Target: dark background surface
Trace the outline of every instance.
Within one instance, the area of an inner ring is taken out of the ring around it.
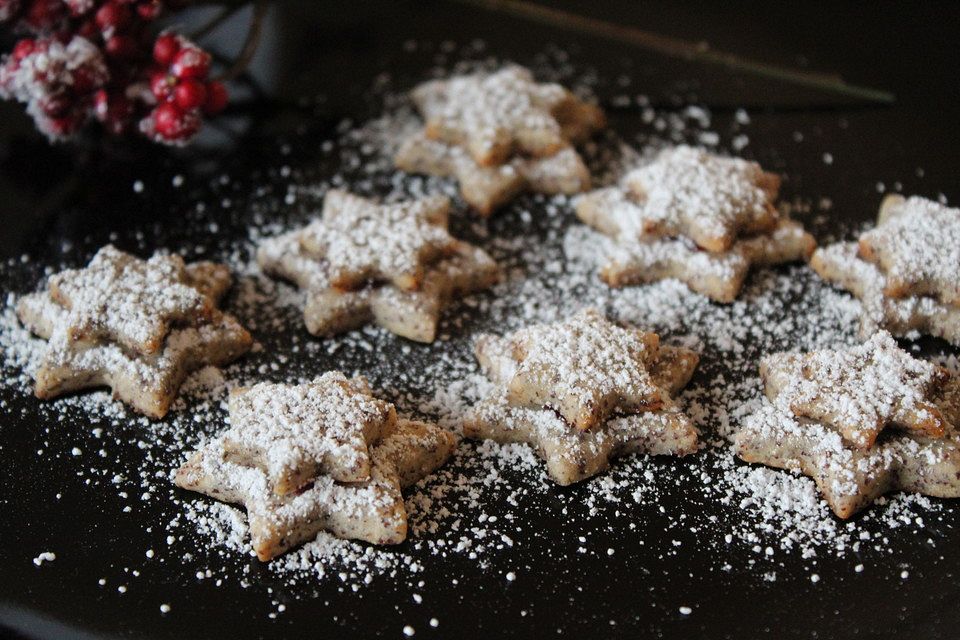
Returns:
[[[597,93],[611,114],[611,125],[626,134],[640,128],[638,111],[609,103],[616,93],[646,93],[655,104],[669,106],[684,98],[711,108],[718,131],[738,107],[747,107],[753,120],[749,153],[788,176],[783,197],[832,198],[835,215],[860,222],[873,218],[877,200],[876,182],[902,182],[904,192],[958,201],[960,106],[955,42],[960,24],[960,6],[948,3],[812,6],[808,3],[579,2],[549,4],[775,63],[840,74],[848,81],[893,91],[897,99],[892,106],[876,106],[661,56],[444,2],[284,3],[277,3],[264,53],[272,64],[256,72],[272,98],[233,106],[235,141],[177,153],[140,145],[104,149],[83,145],[47,146],[15,105],[0,104],[0,252],[6,257],[28,252],[39,261],[61,259],[60,246],[68,238],[81,254],[102,241],[110,230],[146,229],[147,243],[168,247],[184,241],[180,219],[193,200],[213,197],[209,177],[224,172],[270,185],[277,178],[264,170],[281,162],[280,143],[290,139],[294,152],[281,161],[305,166],[315,162],[315,147],[344,116],[360,120],[380,110],[365,97],[376,75],[388,71],[397,87],[408,86],[426,74],[431,58],[403,54],[403,41],[486,40],[488,53],[526,63],[552,43],[568,51],[577,63],[601,70]],[[764,584],[755,575],[710,571],[716,550],[696,551],[696,535],[687,535],[686,554],[665,559],[649,547],[566,566],[551,561],[551,544],[562,559],[575,555],[549,538],[551,529],[571,525],[545,510],[538,527],[545,540],[540,552],[521,551],[509,566],[527,566],[523,579],[507,585],[499,570],[481,570],[460,557],[427,569],[430,610],[413,607],[408,591],[380,579],[360,598],[324,592],[337,612],[299,600],[280,620],[268,620],[269,603],[258,593],[191,581],[174,568],[156,573],[125,598],[89,586],[97,577],[82,561],[56,562],[37,572],[23,562],[42,547],[83,559],[143,555],[135,518],[104,524],[103,513],[116,513],[113,496],[94,497],[83,491],[64,464],[38,470],[17,457],[37,447],[25,425],[4,425],[0,465],[0,622],[32,637],[218,637],[380,635],[400,637],[403,624],[414,624],[418,637],[551,636],[667,637],[954,638],[960,634],[957,515],[949,508],[935,524],[938,548],[913,547],[901,557],[873,559],[875,570],[814,589],[801,565],[783,567],[776,583]],[[65,496],[55,504],[35,500],[61,483]],[[242,233],[232,212],[219,216],[226,233]],[[685,500],[680,486],[662,498],[668,510]],[[848,571],[847,564],[825,557],[819,572]],[[173,601],[176,615],[157,618],[156,602]],[[912,567],[909,583],[894,577],[905,561]],[[170,189],[171,175],[186,175],[186,189]],[[676,608],[696,601],[696,614],[685,619]],[[626,91],[613,84],[624,73],[633,79]],[[322,101],[305,107],[297,98],[319,95]],[[434,615],[444,622],[435,632],[425,622]],[[130,188],[135,179],[145,182],[143,195]],[[805,144],[792,141],[796,130],[805,132]],[[33,285],[18,281],[6,286],[20,290]],[[835,157],[832,166],[823,163],[824,151]]]

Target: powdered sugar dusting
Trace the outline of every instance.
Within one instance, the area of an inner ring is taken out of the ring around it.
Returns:
[[[919,197],[906,198],[891,196],[884,205],[877,228],[867,232],[861,238],[862,245],[871,248],[886,272],[888,281],[896,283],[897,297],[927,293],[933,294],[943,302],[954,305],[960,305],[960,209],[948,207],[940,203]]]
[[[741,298],[728,305],[713,304],[675,280],[613,291],[596,278],[591,267],[566,255],[573,249],[590,252],[589,243],[563,242],[574,222],[568,197],[524,196],[486,224],[464,214],[457,199],[451,224],[502,264],[507,277],[491,292],[464,297],[442,319],[438,343],[427,350],[372,326],[322,341],[302,331],[302,293],[262,275],[251,257],[259,240],[303,223],[331,186],[392,199],[438,192],[458,196],[451,179],[404,175],[392,169],[391,141],[416,122],[407,104],[361,127],[348,122],[320,153],[340,167],[334,175],[318,175],[312,167],[293,168],[287,193],[265,193],[237,178],[225,194],[251,187],[247,207],[230,213],[249,229],[242,240],[210,244],[209,251],[231,266],[239,281],[225,305],[263,344],[246,358],[221,370],[207,368],[191,375],[167,418],[154,422],[138,418],[101,392],[40,403],[30,397],[30,376],[45,343],[29,337],[12,312],[20,296],[38,285],[45,265],[10,261],[0,271],[13,285],[0,314],[0,403],[11,424],[38,425],[44,465],[72,465],[84,473],[76,482],[103,497],[107,516],[143,519],[144,548],[157,551],[153,561],[184,568],[185,580],[212,581],[257,590],[273,600],[272,585],[289,586],[294,597],[309,598],[317,581],[338,584],[348,595],[384,578],[415,594],[427,564],[460,579],[492,567],[524,577],[525,557],[562,562],[643,554],[673,571],[676,558],[697,548],[718,571],[738,572],[758,581],[775,578],[786,557],[800,556],[809,572],[828,577],[824,558],[865,565],[927,539],[940,540],[935,525],[948,507],[937,501],[901,494],[880,501],[861,518],[844,524],[833,518],[810,480],[779,471],[744,466],[733,459],[728,438],[760,403],[759,357],[775,351],[854,346],[860,303],[833,289],[804,266],[759,270],[748,279]],[[491,391],[472,356],[472,335],[480,330],[502,333],[534,323],[562,320],[589,304],[615,318],[657,332],[664,340],[696,349],[703,356],[697,375],[677,399],[711,446],[682,460],[634,456],[618,461],[609,472],[567,491],[556,492],[530,446],[463,443],[447,465],[406,492],[410,524],[407,543],[397,548],[381,548],[320,536],[303,547],[262,566],[249,561],[248,523],[242,511],[171,489],[170,474],[194,447],[225,430],[227,390],[267,380],[294,382],[310,381],[333,363],[350,374],[360,372],[406,415],[427,417],[457,431],[470,407]],[[696,140],[709,126],[710,114],[642,108],[650,130],[639,152],[651,157],[664,141]],[[585,156],[598,181],[611,181],[621,168],[610,160],[628,155],[623,139],[609,137],[588,146]],[[103,572],[109,585],[135,585],[138,579],[105,559]],[[204,229],[213,221],[204,211],[189,216]],[[138,511],[143,494],[160,516]]]
[[[131,349],[144,353],[154,352],[156,343],[164,338],[170,320],[188,319],[204,312],[210,303],[202,293],[185,282],[184,264],[180,257],[157,255],[144,262],[109,245],[99,251],[85,268],[60,272],[50,279],[51,290],[58,301],[71,312],[64,326],[72,337],[108,337]]]
[[[316,257],[324,260],[332,281],[336,284],[361,283],[369,278],[392,280],[419,273],[425,266],[453,247],[455,241],[446,231],[447,199],[442,197],[403,203],[381,205],[345,192],[334,190],[326,194],[323,216],[306,227],[300,241]]]
[[[551,145],[555,148],[563,143],[561,126],[551,111],[569,95],[562,87],[552,84],[535,83],[529,71],[512,65],[493,74],[455,77],[446,82],[438,81],[421,86],[416,93],[417,103],[427,121],[442,131],[450,142],[467,142],[467,146],[478,159],[485,157],[504,147],[508,154],[514,144],[527,151],[543,153],[540,147]]]
[[[701,234],[714,237],[735,236],[738,228],[768,216],[772,203],[771,194],[760,185],[763,173],[758,164],[737,158],[724,158],[684,145],[661,152],[656,161],[629,172],[624,178],[624,183],[636,196],[639,202],[635,207],[624,206],[618,210],[622,213],[620,221],[623,237],[633,239],[644,236],[651,225],[666,227],[671,236],[679,231],[689,236],[691,229],[697,229]]]
[[[284,487],[280,494],[298,489],[297,481],[306,481],[320,468],[341,481],[362,481],[369,478],[368,443],[378,438],[382,427],[393,419],[391,406],[372,397],[364,381],[348,379],[340,372],[330,372],[307,384],[291,385],[264,383],[233,393],[230,399],[230,428],[223,436],[229,454],[250,461],[265,470],[272,485]]]
[[[914,358],[899,348],[888,332],[878,332],[861,345],[845,350],[823,350],[799,356],[795,354],[775,354],[766,357],[763,362],[769,392],[775,393],[774,404],[783,411],[813,418],[838,427],[846,438],[858,447],[869,447],[883,428],[892,423],[908,427],[919,422],[934,420],[930,412],[930,395],[940,377],[937,367],[928,362]]]
[[[516,332],[511,338],[515,351],[523,353],[509,386],[511,395],[515,400],[529,396],[535,407],[553,406],[571,423],[581,428],[587,428],[602,420],[614,410],[628,411],[647,402],[654,405],[660,402],[659,389],[654,385],[645,365],[656,357],[655,345],[650,345],[636,332],[613,325],[595,310],[588,309],[560,323],[527,327]]]

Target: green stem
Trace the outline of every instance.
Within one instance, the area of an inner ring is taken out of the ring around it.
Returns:
[[[247,69],[257,49],[262,30],[264,18],[269,7],[267,0],[259,0],[255,3],[251,22],[243,48],[231,67],[224,72],[219,79],[224,82],[235,79]]]
[[[214,31],[236,13],[243,5],[235,5],[223,8],[214,18],[201,28],[193,33],[189,36],[190,40],[197,42]]]
[[[890,92],[872,88],[848,84],[838,76],[797,70],[739,57],[733,54],[712,50],[706,42],[694,43],[658,34],[520,0],[453,0],[458,2],[554,26],[625,43],[647,49],[668,56],[723,66],[733,70],[858,99],[887,104],[895,102],[895,96]]]

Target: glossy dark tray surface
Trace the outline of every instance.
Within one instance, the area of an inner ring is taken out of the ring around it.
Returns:
[[[610,292],[571,256],[572,212],[562,200],[526,197],[482,224],[457,207],[454,231],[488,248],[511,275],[496,291],[472,296],[445,315],[442,342],[420,346],[372,329],[324,342],[305,333],[290,288],[273,286],[250,265],[252,240],[304,222],[319,208],[325,187],[339,184],[379,197],[449,187],[449,182],[397,178],[365,144],[377,136],[350,132],[396,106],[393,98],[418,81],[464,61],[513,60],[596,93],[618,137],[603,137],[590,153],[595,170],[621,140],[636,146],[719,140],[718,148],[741,153],[786,176],[781,197],[821,243],[849,237],[871,221],[884,191],[956,199],[960,112],[952,46],[957,8],[883,5],[868,9],[746,3],[722,10],[688,3],[548,3],[565,9],[692,40],[784,65],[804,65],[896,93],[894,105],[874,105],[728,72],[444,2],[343,4],[279,2],[264,50],[272,66],[256,75],[265,90],[232,106],[229,130],[182,151],[86,143],[48,147],[11,104],[0,105],[0,178],[4,291],[20,295],[41,285],[45,269],[82,263],[108,240],[145,256],[158,247],[230,262],[241,282],[227,301],[264,347],[223,372],[227,381],[297,380],[334,368],[363,374],[406,413],[443,420],[477,388],[470,341],[478,331],[504,331],[532,320],[556,318],[589,304],[703,350],[701,367],[683,399],[702,427],[710,450],[682,459],[636,457],[616,463],[610,475],[566,489],[550,486],[528,451],[466,443],[438,476],[410,491],[415,534],[396,550],[330,543],[337,552],[299,570],[265,565],[218,540],[195,520],[218,512],[211,501],[172,488],[168,476],[191,448],[225,424],[219,396],[194,389],[163,423],[150,424],[99,397],[79,396],[45,405],[34,399],[9,347],[0,360],[0,626],[22,637],[260,637],[576,637],[746,638],[955,637],[960,507],[947,501],[895,497],[845,524],[831,517],[822,504],[797,505],[809,493],[789,474],[762,473],[731,459],[723,437],[738,420],[741,398],[757,397],[756,359],[767,350],[853,342],[856,312],[848,297],[823,285],[802,265],[752,275],[741,302],[714,306],[670,284]],[[916,347],[929,356],[957,355],[941,342],[922,340]],[[782,483],[766,500],[754,483],[765,479]],[[8,332],[0,346],[28,343]],[[16,327],[5,305],[4,333]],[[57,559],[34,563],[47,550]]]

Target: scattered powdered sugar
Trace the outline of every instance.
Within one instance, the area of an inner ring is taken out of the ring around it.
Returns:
[[[224,305],[261,343],[243,359],[222,369],[207,367],[190,375],[166,419],[153,421],[134,415],[102,391],[40,403],[31,397],[32,374],[46,345],[21,327],[13,310],[20,296],[39,287],[46,266],[16,259],[0,266],[0,275],[12,284],[0,314],[0,404],[9,424],[42,425],[42,464],[77,465],[90,489],[106,494],[125,517],[144,519],[144,550],[203,579],[260,589],[265,576],[297,587],[304,598],[317,581],[333,581],[350,593],[385,575],[414,589],[427,564],[458,570],[467,565],[523,575],[516,559],[524,554],[575,557],[614,556],[640,548],[654,557],[672,559],[692,544],[707,551],[722,571],[749,571],[757,580],[774,579],[783,556],[797,556],[826,576],[816,559],[828,555],[864,564],[938,534],[924,524],[938,521],[945,507],[938,501],[903,493],[880,499],[864,516],[845,523],[832,516],[811,480],[780,471],[744,465],[733,457],[729,438],[759,405],[762,391],[757,369],[761,356],[772,352],[847,347],[857,343],[858,302],[822,281],[805,265],[759,270],[750,276],[739,299],[727,305],[712,303],[675,280],[615,290],[598,281],[593,265],[579,258],[593,251],[587,236],[568,235],[575,225],[569,197],[524,196],[486,222],[465,214],[453,179],[407,175],[394,171],[390,158],[398,140],[416,126],[411,108],[388,96],[389,113],[360,127],[344,122],[337,138],[321,146],[321,156],[339,168],[332,176],[304,166],[290,171],[290,190],[278,195],[234,180],[253,194],[236,220],[248,229],[243,239],[211,243],[208,257],[229,263],[238,281]],[[407,490],[408,542],[396,547],[377,547],[320,534],[312,541],[262,566],[251,559],[247,518],[242,510],[172,488],[171,475],[191,451],[226,429],[228,389],[266,381],[307,382],[330,368],[367,375],[377,396],[395,403],[399,411],[459,431],[467,411],[492,390],[473,357],[472,335],[485,331],[502,334],[531,324],[564,320],[586,306],[701,353],[701,363],[690,385],[675,398],[701,431],[708,448],[681,460],[636,455],[617,461],[607,473],[558,493],[530,446],[464,441],[444,467]],[[502,266],[506,277],[492,291],[464,297],[444,316],[433,346],[417,345],[370,326],[334,338],[316,339],[303,331],[303,292],[262,275],[253,257],[261,239],[304,224],[330,188],[343,188],[389,201],[444,192],[456,202],[451,222],[458,235],[484,247]],[[641,117],[651,128],[639,153],[648,158],[667,141],[697,140],[709,122],[709,112],[662,112],[646,106]],[[599,182],[612,182],[639,161],[623,141],[610,133],[585,147],[585,158]],[[200,230],[215,223],[199,208],[188,220]],[[155,515],[139,511],[140,502],[150,502]],[[135,577],[123,572],[124,589]],[[86,453],[71,457],[74,446]]]
[[[732,454],[728,456],[725,488],[717,492],[717,498],[727,504],[741,508],[745,514],[745,520],[733,527],[730,536],[751,547],[756,554],[769,555],[762,547],[773,544],[777,553],[797,553],[804,559],[814,559],[821,555],[844,557],[851,555],[861,556],[869,550],[880,552],[890,550],[892,530],[901,528],[916,529],[919,534],[924,531],[922,513],[935,520],[941,508],[937,502],[919,494],[905,494],[879,498],[857,521],[843,521],[833,516],[812,479],[765,467],[742,466],[734,463]]]

